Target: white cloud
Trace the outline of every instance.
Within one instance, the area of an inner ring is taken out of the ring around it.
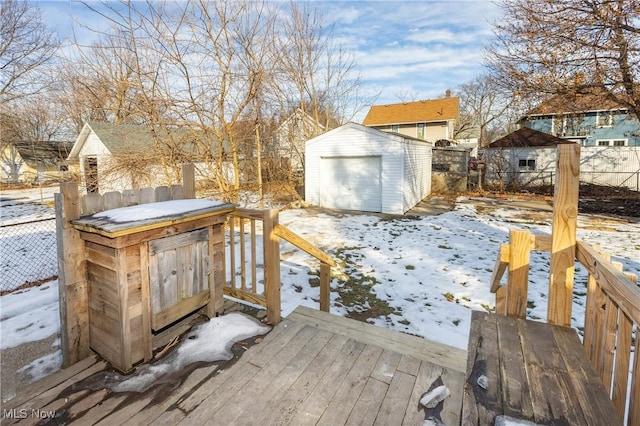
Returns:
[[[349,25],[355,23],[361,15],[361,11],[355,7],[349,7],[347,8],[341,8],[336,22]]]

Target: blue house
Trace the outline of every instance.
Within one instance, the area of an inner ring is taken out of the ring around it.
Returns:
[[[520,120],[521,127],[526,127],[568,140],[579,143],[583,146],[640,146],[640,123],[634,114],[629,113],[628,109],[603,96],[591,93],[568,96],[557,95],[546,100],[537,107],[528,112],[525,117]]]

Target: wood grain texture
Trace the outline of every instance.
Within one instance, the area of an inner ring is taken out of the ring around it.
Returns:
[[[182,182],[183,184],[184,198],[188,199],[192,199],[196,198],[195,179],[195,165],[191,163],[187,163],[182,166]]]
[[[500,247],[493,270],[492,276],[490,280],[490,291],[494,293],[496,292],[500,285],[500,282],[504,274],[507,269],[509,262],[509,244],[502,244]]]
[[[615,375],[613,385],[612,400],[620,418],[624,418],[627,401],[627,397],[629,373],[631,367],[630,363],[632,343],[633,324],[629,318],[621,311],[616,346],[617,350],[616,354],[615,369]]]
[[[276,236],[284,239],[298,248],[304,251],[315,258],[328,265],[334,267],[335,263],[334,259],[302,238],[286,227],[282,225],[277,224],[274,227],[274,232]]]
[[[85,358],[90,355],[89,332],[88,285],[86,279],[85,245],[78,231],[72,227],[71,221],[76,219],[81,215],[78,188],[77,184],[72,182],[61,183],[60,192],[54,196],[56,215],[56,238],[58,266],[59,308],[61,327],[61,345],[63,356],[63,367],[67,367]]]
[[[586,243],[578,241],[577,246],[576,257],[580,262],[595,279],[598,284],[619,307],[629,317],[637,324],[640,324],[640,303],[636,303],[640,298],[640,288],[622,272],[615,267],[606,257],[601,254],[593,247]]]
[[[252,346],[233,363],[221,369],[215,362],[181,370],[182,377],[174,384],[159,384],[142,393],[115,393],[96,385],[100,379],[89,377],[95,373],[104,374],[106,364],[92,360],[78,365],[83,367],[52,376],[27,395],[17,395],[17,402],[36,408],[46,407],[59,411],[56,421],[67,424],[187,425],[200,424],[339,424],[418,425],[425,420],[425,411],[417,405],[420,397],[435,384],[445,384],[453,393],[435,411],[444,424],[460,424],[460,415],[463,374],[409,355],[396,353],[393,345],[380,346],[359,341],[363,334],[361,328],[354,328],[346,336],[286,318],[258,343]],[[331,323],[333,315],[318,311],[323,323]],[[426,348],[435,343],[422,339],[422,346]],[[379,327],[364,324],[375,330]]]
[[[363,322],[355,321],[335,315],[331,315],[317,310],[302,306],[298,306],[288,317],[296,321],[311,325],[341,335],[359,335],[358,339],[369,344],[392,348],[394,351],[443,366],[451,370],[465,373],[466,351],[455,347],[428,341],[422,338],[403,333],[398,333],[379,327],[375,327]]]
[[[264,279],[265,295],[267,303],[267,318],[269,323],[274,325],[280,322],[281,318],[281,304],[280,257],[279,239],[274,230],[278,224],[278,209],[272,209],[264,212],[263,227]]]
[[[579,144],[564,144],[557,147],[557,176],[554,191],[554,200],[550,271],[548,313],[548,321],[552,324],[571,326],[571,319],[573,296],[574,268],[576,249],[576,240],[579,190],[580,150]]]
[[[463,407],[463,424],[474,424],[478,425],[493,424],[496,415],[505,415],[534,422],[538,424],[561,424],[598,425],[619,424],[620,420],[604,386],[592,366],[575,331],[571,328],[474,311],[472,316],[467,377]],[[482,372],[488,379],[486,389],[478,385],[476,377]],[[494,362],[482,362],[493,358]]]
[[[507,315],[519,318],[526,318],[530,256],[532,242],[532,235],[529,231],[511,229],[509,235],[509,255],[507,293],[506,307],[507,311]]]

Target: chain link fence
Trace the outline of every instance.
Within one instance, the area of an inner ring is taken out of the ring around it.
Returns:
[[[41,283],[57,278],[56,221],[54,217],[24,222],[4,225],[0,225],[0,259],[2,271],[0,275],[0,292],[4,293],[12,291],[22,286]]]

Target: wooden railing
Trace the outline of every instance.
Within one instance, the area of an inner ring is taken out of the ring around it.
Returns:
[[[597,249],[584,242],[576,240],[577,190],[579,147],[576,149],[569,145],[561,145],[558,149],[559,174],[555,189],[553,235],[536,235],[524,230],[510,230],[509,243],[501,245],[491,280],[491,291],[496,294],[496,313],[522,318],[526,317],[530,255],[531,251],[549,252],[551,257],[549,285],[547,322],[570,327],[572,317],[574,265],[576,259],[589,273],[586,301],[583,345],[596,371],[603,383],[621,419],[626,419],[625,425],[640,425],[640,340],[637,334],[640,329],[640,289],[637,285],[637,276],[622,271],[622,264],[610,261],[610,256],[599,253]],[[507,284],[501,285],[501,279],[508,270]]]
[[[634,338],[634,332],[640,325],[640,288],[635,275],[623,272],[621,263],[609,261],[610,256],[601,254],[589,244],[577,240],[576,260],[589,272],[586,302],[583,345],[595,369],[606,388],[621,418],[625,418],[625,413],[628,407],[628,425],[640,424],[640,373],[640,356],[633,357],[640,349],[639,339]],[[501,246],[491,283],[491,291],[496,294],[496,313],[525,318],[527,306],[527,285],[530,251],[550,251],[551,235],[534,235],[527,231],[519,231],[511,230],[510,235],[510,242]],[[505,285],[500,284],[501,278],[508,269],[508,279]],[[629,373],[632,374],[629,387]]]
[[[225,278],[224,293],[232,297],[262,306],[267,307],[267,321],[275,325],[281,320],[280,281],[280,239],[287,241],[320,261],[320,309],[329,312],[330,270],[336,264],[332,258],[278,222],[278,209],[266,210],[235,209],[229,216],[225,239],[229,243],[226,258],[223,263],[226,267],[222,274]],[[262,247],[259,251],[260,240],[262,240]]]

